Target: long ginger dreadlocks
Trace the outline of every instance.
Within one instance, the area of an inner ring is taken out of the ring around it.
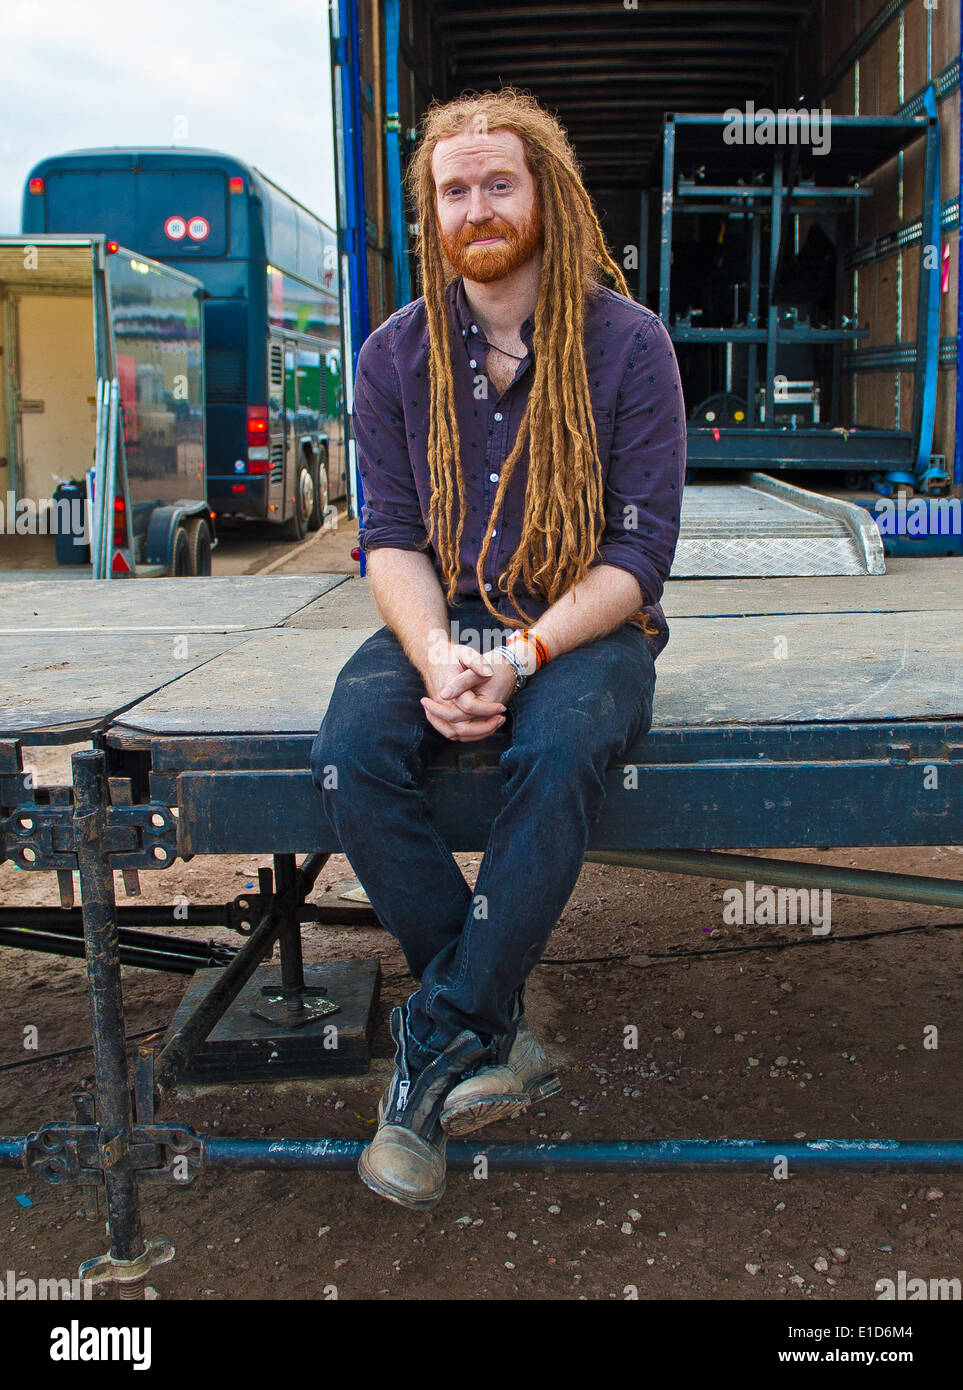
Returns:
[[[507,88],[430,107],[423,120],[423,138],[406,172],[409,195],[417,211],[422,284],[429,328],[430,402],[428,457],[432,493],[429,520],[450,602],[455,601],[464,521],[464,485],[455,404],[450,334],[443,290],[455,274],[443,251],[436,220],[432,156],[437,142],[465,131],[510,130],[521,139],[540,202],[544,230],[543,267],[534,319],[534,379],[514,448],[506,459],[476,567],[480,595],[489,611],[511,627],[532,622],[513,594],[519,576],[530,591],[553,603],[587,575],[605,524],[602,475],[584,355],[583,329],[586,298],[602,271],[610,277],[619,293],[631,298],[622,270],[609,253],[575,155],[562,126],[527,93]],[[520,543],[499,583],[521,618],[499,615],[485,594],[484,569],[496,521],[518,460],[528,444],[529,466]],[[658,635],[651,618],[641,607],[632,617],[650,635]],[[457,527],[453,536],[455,498],[459,501]]]

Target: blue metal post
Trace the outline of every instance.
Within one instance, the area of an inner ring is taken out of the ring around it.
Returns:
[[[398,80],[400,25],[400,0],[386,0],[385,22],[386,30],[385,58],[386,104],[385,129],[391,241],[395,291],[395,309],[400,308],[411,300],[408,247],[400,148],[399,84]]]
[[[958,203],[957,280],[958,311],[957,316],[957,341],[956,419],[953,481],[955,485],[963,484],[963,284],[961,280],[961,249],[963,245],[963,100],[960,102],[960,150]],[[960,31],[963,34],[963,0],[961,0]]]
[[[675,164],[675,131],[674,116],[670,113],[665,117],[663,159],[663,184],[661,230],[659,306],[659,315],[666,327],[670,327],[671,254]]]
[[[369,332],[366,213],[363,176],[359,43],[357,0],[339,0],[330,10],[332,45],[332,84],[334,101],[335,159],[338,200],[338,226],[342,282],[342,314],[345,320],[343,327],[346,346],[343,368],[344,375],[346,442],[349,476],[349,493],[353,494],[359,517],[363,503],[363,488],[356,462],[352,423],[354,387],[358,353]]]
[[[924,199],[917,334],[917,359],[913,430],[917,453],[915,471],[919,486],[924,490],[932,456],[939,368],[940,313],[942,265],[941,190],[941,141],[935,88],[931,83],[924,94],[924,108],[927,119]],[[933,262],[927,270],[927,259]]]

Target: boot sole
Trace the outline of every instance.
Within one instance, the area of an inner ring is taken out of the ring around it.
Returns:
[[[498,1120],[512,1118],[526,1111],[533,1102],[546,1099],[561,1090],[561,1082],[556,1074],[552,1074],[536,1083],[524,1093],[490,1097],[467,1103],[448,1112],[442,1111],[440,1122],[445,1133],[452,1136],[463,1136]]]
[[[369,1169],[366,1163],[367,1148],[359,1157],[357,1171],[364,1184],[378,1195],[408,1209],[417,1210],[429,1208],[437,1204],[444,1195],[447,1185],[444,1181],[440,1188],[433,1193],[424,1197],[413,1197],[386,1184]]]

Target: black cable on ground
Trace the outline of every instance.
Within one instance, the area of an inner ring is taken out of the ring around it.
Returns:
[[[84,1053],[92,1050],[92,1043],[81,1046],[59,1050],[46,1054],[38,1055],[15,1062],[0,1064],[0,1072],[16,1069],[26,1066],[67,1057]],[[141,1032],[126,1036],[124,1041],[128,1044],[163,1032],[164,1027],[149,1029]]]

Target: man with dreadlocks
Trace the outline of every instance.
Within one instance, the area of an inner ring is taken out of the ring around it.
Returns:
[[[431,1207],[445,1191],[445,1140],[519,1111],[561,1088],[558,1078],[524,1018],[524,986],[578,879],[592,823],[602,810],[608,764],[624,756],[651,726],[656,657],[669,638],[659,601],[675,552],[685,471],[685,412],[675,353],[659,317],[631,300],[622,272],[609,253],[565,130],[528,95],[509,88],[432,107],[407,174],[417,213],[423,296],[396,312],[367,339],[359,354],[353,420],[365,497],[362,538],[373,595],[385,625],[360,646],[340,673],[312,751],[312,774],[331,825],[381,922],[397,938],[419,987],[391,1015],[396,1071],[379,1107],[379,1129],[359,1161],[360,1176],[375,1192],[408,1208]],[[501,741],[502,800],[472,892],[428,812],[423,779],[430,750],[441,742],[472,743],[495,736]]]

